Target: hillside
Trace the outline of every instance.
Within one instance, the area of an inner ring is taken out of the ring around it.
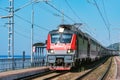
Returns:
[[[108,47],[108,48],[116,50],[120,50],[120,43],[116,43],[112,44],[109,46]]]

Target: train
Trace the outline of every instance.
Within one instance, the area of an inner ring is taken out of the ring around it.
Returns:
[[[61,24],[61,26],[60,24],[56,30],[53,30],[48,33],[47,42],[46,40],[47,57],[47,66],[49,66],[49,69],[52,70],[70,70],[71,68],[71,67],[75,66],[81,62],[90,61],[94,61],[99,59],[103,57],[112,55],[112,50],[110,50],[107,48],[103,46],[95,39],[91,36],[89,34],[85,33],[79,29],[76,25],[66,24]]]

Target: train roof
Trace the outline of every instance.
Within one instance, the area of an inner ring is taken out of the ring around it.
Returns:
[[[72,25],[67,24],[63,25],[64,24],[60,25],[59,24],[58,29],[50,31],[49,33],[51,34],[54,33],[59,33],[59,28],[64,28],[64,32],[62,33],[73,33],[77,32],[78,29],[74,26]]]
[[[84,33],[84,36],[88,38],[98,44],[104,48],[107,48],[105,47],[97,40],[91,36],[87,33]]]
[[[55,30],[53,30],[48,33],[50,34],[59,33],[59,30],[57,29]],[[63,33],[72,33],[70,34],[74,33],[74,31],[66,30],[65,29]]]
[[[84,33],[84,36],[94,41],[95,42],[100,44],[100,42],[99,42],[94,38],[93,37],[86,33]]]

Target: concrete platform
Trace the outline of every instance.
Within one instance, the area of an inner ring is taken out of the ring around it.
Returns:
[[[50,70],[46,67],[37,67],[35,68],[23,69],[19,70],[15,70],[11,71],[3,72],[0,73],[0,80],[12,80],[23,77],[33,75],[35,74],[44,72]]]

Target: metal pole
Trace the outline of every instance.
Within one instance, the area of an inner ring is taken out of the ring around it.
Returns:
[[[62,24],[64,24],[64,11],[62,11]]]
[[[14,0],[12,0],[12,56],[13,66],[13,70],[14,68]]]
[[[11,55],[11,45],[12,35],[11,22],[11,17],[8,17],[8,57],[12,56]],[[10,1],[9,4],[9,15],[13,14],[11,12],[12,7],[11,9],[12,3],[11,5],[12,1],[8,0]]]
[[[14,69],[14,0],[9,0],[9,13],[10,17],[8,17],[8,56],[9,58],[12,54],[12,69]]]
[[[32,16],[31,17],[33,18],[31,19],[32,25],[31,25],[31,67],[33,65],[33,62],[34,62],[34,55],[33,55],[33,40],[34,40],[34,2],[36,3],[36,2],[39,2],[40,0],[31,0],[31,2],[33,2],[32,4]],[[47,2],[48,0],[43,0],[43,1]],[[33,1],[35,1],[33,2]]]
[[[25,51],[23,51],[23,64],[22,68],[24,68],[25,56]]]
[[[32,20],[31,31],[31,64],[33,64],[33,38],[34,40],[33,36],[34,38],[33,34],[34,24],[34,2],[32,5],[32,14],[31,18],[32,16],[31,22]]]

